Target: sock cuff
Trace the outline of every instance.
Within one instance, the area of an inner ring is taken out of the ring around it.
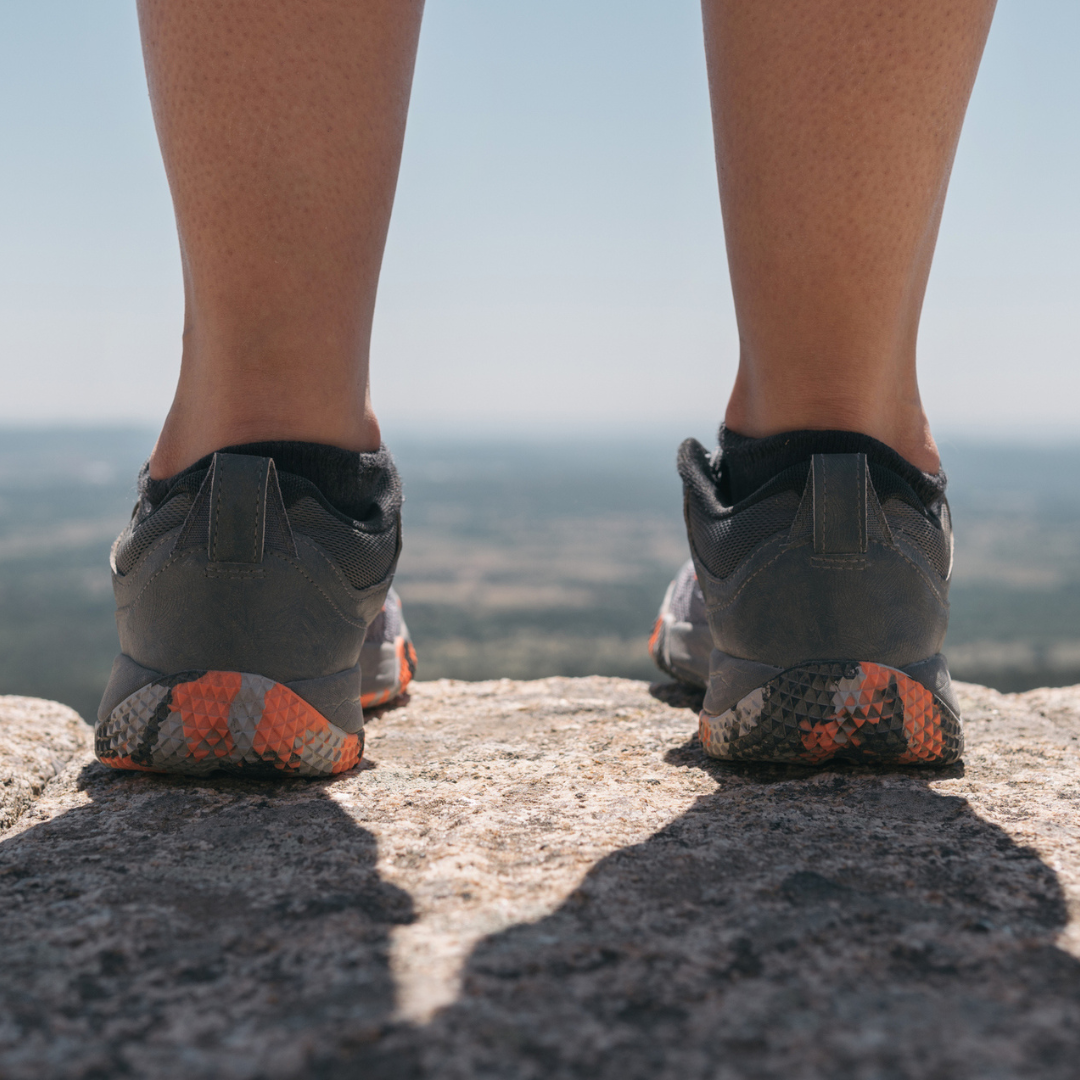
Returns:
[[[871,436],[843,430],[802,430],[758,438],[741,435],[721,424],[718,435],[720,454],[719,494],[726,505],[733,505],[749,496],[782,471],[806,461],[815,454],[864,453],[870,463],[887,468],[906,482],[928,508],[945,496],[947,481],[943,469],[934,474],[923,472],[890,447]]]
[[[321,444],[291,441],[266,441],[224,447],[217,452],[271,457],[279,473],[293,474],[311,483],[334,509],[352,519],[363,521],[369,518],[376,503],[382,513],[393,515],[400,510],[402,499],[401,483],[391,453],[384,444],[375,452],[356,452]],[[149,461],[143,465],[138,478],[139,496],[156,507],[180,484],[202,476],[210,466],[214,454],[209,454],[172,477],[156,480],[149,476]]]

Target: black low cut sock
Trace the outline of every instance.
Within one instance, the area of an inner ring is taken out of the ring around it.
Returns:
[[[864,453],[870,463],[884,467],[901,477],[914,491],[926,506],[934,505],[945,495],[946,473],[929,474],[920,470],[887,445],[867,435],[845,431],[800,430],[761,438],[753,438],[739,434],[721,425],[718,436],[721,455],[720,495],[724,503],[731,506],[750,495],[782,471],[809,460],[814,454]]]
[[[354,452],[327,445],[290,441],[268,441],[224,447],[220,452],[273,458],[277,472],[296,475],[312,483],[332,507],[348,517],[360,521],[367,521],[376,507],[383,513],[396,513],[402,500],[400,480],[391,455],[385,445],[375,452]],[[207,471],[214,455],[208,455],[175,476],[160,480],[150,479],[147,463],[139,476],[139,494],[152,505],[157,506],[181,480]]]

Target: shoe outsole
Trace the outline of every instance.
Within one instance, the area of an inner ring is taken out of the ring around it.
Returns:
[[[963,751],[962,721],[924,685],[897,669],[869,662],[823,662],[799,665],[781,673],[740,700],[736,706],[717,716],[702,710],[699,720],[699,737],[707,755],[732,761],[797,762],[818,765],[837,760],[879,764],[947,765],[959,759]]]
[[[156,680],[127,697],[95,728],[96,755],[105,765],[119,769],[166,773],[204,774],[216,771],[304,776],[325,776],[345,772],[357,765],[363,753],[363,731],[352,735],[334,725],[288,687],[260,675],[227,671],[191,671]]]

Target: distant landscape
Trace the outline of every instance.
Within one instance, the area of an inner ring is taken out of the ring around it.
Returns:
[[[415,437],[397,439],[393,447],[406,484],[405,547],[397,580],[420,659],[419,678],[526,678],[597,673],[648,679],[659,677],[646,653],[647,636],[667,582],[686,556],[673,442],[667,439],[560,440],[555,446],[527,440]],[[134,502],[134,476],[153,439],[146,429],[0,429],[0,692],[56,698],[92,718],[116,648],[107,551]],[[1080,447],[1007,447],[946,440],[943,446],[957,531],[952,623],[947,644],[955,676],[1009,690],[1080,682]]]

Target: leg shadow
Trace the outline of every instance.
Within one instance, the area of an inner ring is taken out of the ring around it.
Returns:
[[[676,709],[691,709],[695,714],[700,712],[703,706],[705,694],[704,689],[694,687],[679,681],[653,682],[649,687],[650,696]]]
[[[327,782],[279,782],[226,777],[197,780],[116,773],[94,763],[83,771],[79,783],[93,802],[0,843],[0,1075],[9,1080],[24,1078],[199,1077],[260,1078],[307,1075],[325,1059],[365,1050],[369,1076],[382,1076],[378,1046],[395,1004],[387,953],[389,930],[414,918],[409,895],[381,880],[375,869],[376,842],[327,796]],[[395,1053],[392,1076],[408,1076],[408,1054]]]
[[[466,967],[463,995],[411,1041],[421,1040],[425,1076],[444,1078],[744,1078],[937,1078],[1074,1077],[1080,1073],[1080,963],[1053,944],[1068,915],[1058,880],[1036,855],[975,814],[965,800],[930,791],[927,781],[944,774],[841,768],[823,772],[782,767],[724,766],[705,758],[695,740],[668,756],[671,763],[708,771],[717,788],[647,841],[604,858],[554,915],[492,937],[477,946]]]

